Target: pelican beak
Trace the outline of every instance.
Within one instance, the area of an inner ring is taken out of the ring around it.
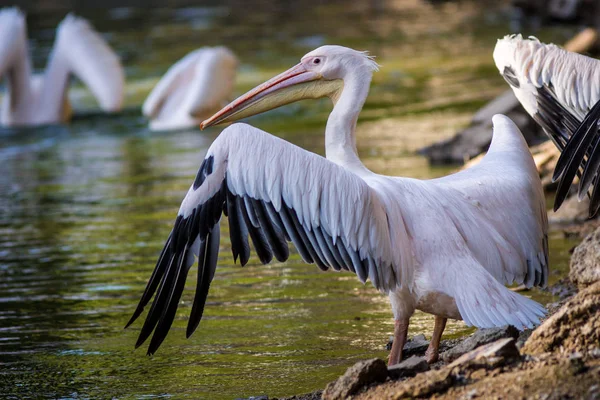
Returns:
[[[201,129],[226,122],[230,122],[261,113],[299,100],[304,99],[325,97],[337,92],[340,87],[341,80],[325,80],[319,73],[307,70],[303,64],[299,63],[293,67],[256,87],[238,98],[226,106],[211,117],[200,124]]]

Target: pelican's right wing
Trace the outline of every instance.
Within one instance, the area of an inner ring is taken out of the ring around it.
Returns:
[[[111,112],[118,111],[122,108],[124,96],[125,76],[123,68],[118,57],[102,37],[93,28],[88,21],[80,17],[69,14],[60,24],[57,30],[57,39],[50,63],[56,62],[60,69],[66,69],[67,74],[72,73],[84,83],[92,92],[103,110]],[[66,74],[64,79],[69,78]]]
[[[245,124],[235,124],[224,130],[209,149],[196,178],[183,201],[173,228],[140,302],[129,324],[139,316],[157,290],[155,297],[137,342],[138,347],[155,331],[147,352],[154,353],[166,336],[174,317],[188,272],[197,254],[199,261],[197,290],[186,333],[191,335],[200,322],[211,281],[214,275],[219,247],[219,222],[222,213],[228,217],[231,243],[234,259],[239,258],[242,265],[247,264],[250,254],[248,234],[262,263],[269,263],[273,257],[284,262],[289,256],[287,241],[292,241],[303,259],[309,263],[314,262],[322,269],[348,270],[355,273],[363,283],[368,277],[378,289],[388,291],[401,284],[402,279],[398,251],[392,251],[387,213],[376,192],[359,177],[326,159]]]

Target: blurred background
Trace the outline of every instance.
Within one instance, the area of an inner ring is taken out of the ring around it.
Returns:
[[[119,56],[126,73],[125,108],[117,115],[103,115],[88,90],[75,81],[69,92],[75,114],[71,124],[29,128],[0,128],[0,398],[144,398],[175,397],[226,399],[256,395],[286,396],[320,389],[357,360],[387,356],[385,345],[394,328],[388,299],[347,273],[321,273],[316,267],[303,264],[295,253],[288,262],[262,266],[254,256],[244,269],[232,263],[226,224],[222,225],[221,255],[202,324],[190,340],[185,340],[185,325],[196,280],[193,268],[173,329],[156,355],[148,358],[143,348],[133,351],[141,322],[122,330],[138,301],[183,198],[206,151],[222,128],[151,133],[139,107],[168,67],[189,52],[203,46],[227,45],[240,60],[235,86],[236,96],[298,62],[302,55],[323,44],[337,44],[370,51],[381,65],[358,123],[358,147],[365,164],[377,173],[425,178],[441,176],[456,170],[454,166],[432,166],[415,150],[451,136],[469,123],[475,111],[508,88],[493,63],[492,54],[496,39],[512,32],[538,36],[544,42],[564,43],[585,25],[595,24],[581,0],[571,13],[555,15],[546,2],[385,0],[363,1],[113,1],[40,1],[0,2],[0,7],[18,5],[27,15],[29,49],[36,71],[43,71],[54,40],[56,25],[71,11],[89,20]],[[324,127],[331,105],[325,101],[296,103],[248,120],[252,124],[316,153],[324,154]],[[561,234],[551,235],[552,283],[566,273],[571,242]],[[430,332],[434,317],[418,314],[412,320],[409,335]],[[471,332],[461,323],[453,322],[446,330],[445,339]],[[533,298],[546,302],[553,300],[550,293],[533,291]]]

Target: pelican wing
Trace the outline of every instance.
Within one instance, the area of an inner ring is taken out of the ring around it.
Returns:
[[[393,262],[389,228],[385,209],[375,192],[358,176],[323,158],[245,124],[235,124],[223,131],[208,151],[196,178],[183,201],[173,228],[139,304],[128,325],[138,317],[155,293],[154,300],[137,342],[138,347],[154,332],[148,351],[153,354],[165,338],[174,318],[188,272],[194,261],[194,255],[198,256],[198,279],[195,297],[187,329],[188,337],[196,329],[202,316],[210,284],[215,272],[219,247],[219,221],[223,212],[228,218],[233,257],[245,266],[250,257],[249,235],[261,263],[269,263],[274,256],[279,262],[287,260],[289,253],[287,242],[292,241],[305,262],[315,263],[322,269],[347,270],[353,272],[364,282],[369,278],[377,288],[387,291],[398,286],[401,280],[400,271]]]
[[[169,68],[163,77],[159,81],[148,96],[143,104],[142,111],[144,115],[150,118],[156,117],[159,113],[162,106],[168,97],[179,91],[187,85],[189,85],[193,79],[196,62],[202,57],[203,49],[199,49],[189,53],[184,57]]]
[[[428,271],[430,284],[440,292],[450,295],[455,301],[461,316],[467,324],[483,328],[511,324],[518,328],[534,326],[544,313],[543,307],[532,300],[506,289],[502,284],[523,283],[528,287],[546,285],[548,277],[548,226],[543,192],[536,168],[526,143],[516,125],[504,115],[493,116],[494,134],[489,151],[480,163],[470,168],[449,176],[426,182],[432,186],[430,197],[436,199],[431,211],[439,214],[435,228],[443,232],[443,243],[453,247],[428,255],[424,270]]]
[[[124,93],[124,71],[118,57],[105,41],[85,19],[69,14],[60,24],[57,31],[57,44],[54,49],[51,63],[56,60],[56,64],[73,74],[85,84],[92,92],[103,110],[112,112],[118,111],[122,108]]]
[[[473,255],[484,268],[501,283],[508,284],[517,283],[524,284],[528,287],[546,285],[548,277],[548,226],[543,189],[533,160],[521,133],[513,122],[502,114],[493,117],[494,127],[494,134],[490,149],[480,164],[455,174],[432,181],[437,186],[443,187],[446,191],[441,208],[446,209]]]
[[[144,103],[143,114],[150,118],[157,118],[169,98],[173,99],[171,107],[183,107],[188,111],[190,116],[201,117],[220,108],[232,93],[237,60],[231,51],[223,47],[207,48],[194,50],[172,66],[154,88]],[[174,110],[163,110],[169,112],[174,112]]]
[[[597,179],[600,168],[600,155],[593,156],[600,148],[600,137],[597,124],[600,116],[600,105],[594,107],[600,99],[600,61],[575,53],[569,52],[555,45],[542,43],[535,39],[524,39],[520,35],[506,37],[498,41],[494,54],[496,65],[526,110],[539,124],[562,152],[552,178],[559,181],[554,208],[558,209],[566,197],[576,175],[580,176],[579,195],[581,199]],[[595,184],[591,194],[590,215],[595,214],[600,206],[600,191]]]
[[[0,81],[3,77],[7,77],[9,88],[8,93],[4,96],[9,96],[7,100],[12,111],[22,100],[19,96],[23,95],[25,91],[15,90],[20,84],[28,86],[30,82],[16,82],[17,78],[30,80],[24,65],[18,65],[19,62],[27,62],[27,42],[25,17],[19,9],[15,8],[8,8],[0,10]],[[21,68],[21,71],[17,71],[16,68]]]

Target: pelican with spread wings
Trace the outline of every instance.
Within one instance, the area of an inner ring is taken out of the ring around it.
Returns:
[[[528,147],[514,123],[504,115],[493,116],[494,136],[489,151],[480,164],[447,177],[423,180],[374,174],[363,165],[357,154],[355,132],[358,116],[367,97],[373,72],[379,68],[372,58],[361,52],[339,46],[323,46],[305,55],[299,64],[253,89],[202,123],[202,127],[233,121],[303,99],[329,97],[334,105],[325,129],[326,158],[322,157],[246,124],[234,124],[225,129],[211,145],[188,192],[138,306],[127,326],[134,322],[155,296],[135,346],[139,346],[151,336],[148,354],[156,352],[172,325],[190,268],[198,258],[197,288],[187,328],[188,338],[199,326],[218,261],[221,217],[227,216],[233,257],[243,265],[250,261],[249,236],[260,262],[285,261],[289,255],[288,242],[292,242],[305,262],[316,264],[320,269],[353,272],[362,283],[370,280],[375,287],[389,296],[395,321],[394,341],[388,364],[400,362],[410,317],[417,309],[435,315],[435,330],[426,356],[430,363],[437,359],[440,339],[448,317],[479,327],[492,327],[510,324],[522,329],[537,324],[544,311],[541,305],[506,288],[504,284],[523,283],[528,287],[545,285],[548,277],[547,219],[541,183]]]

